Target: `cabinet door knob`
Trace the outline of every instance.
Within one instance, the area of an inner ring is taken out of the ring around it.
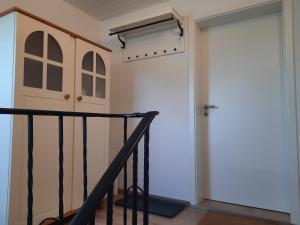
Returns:
[[[64,97],[65,100],[69,100],[70,99],[70,95],[68,94],[67,93]]]
[[[78,101],[82,101],[83,99],[83,97],[82,96],[78,96],[77,99]]]

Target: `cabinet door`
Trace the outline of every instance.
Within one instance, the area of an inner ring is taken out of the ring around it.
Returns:
[[[109,112],[110,61],[110,53],[107,52],[81,40],[76,39],[76,72],[75,107],[76,111],[86,112],[105,113]],[[87,123],[87,134],[88,138],[87,143],[87,148],[88,194],[92,190],[105,171],[108,165],[108,150],[109,120],[101,118],[88,118]],[[82,120],[78,118],[75,119],[74,142],[74,166],[73,189],[73,201],[72,205],[73,209],[79,208],[83,201],[83,169]]]
[[[33,19],[27,17],[21,14],[17,14],[16,69],[15,107],[20,108],[65,111],[74,111],[74,69],[75,47],[75,39],[66,34]],[[58,159],[58,118],[54,117],[34,117],[34,158],[33,169],[34,179],[33,183],[34,219],[34,224],[38,224],[43,219],[49,217],[56,217],[58,214],[58,174],[59,170]],[[11,220],[10,224],[25,224],[27,209],[27,126],[26,117],[15,117],[14,122],[14,128],[12,182],[11,202],[10,215]],[[73,132],[74,120],[71,118],[64,118],[64,200],[65,212],[71,210],[73,144]]]

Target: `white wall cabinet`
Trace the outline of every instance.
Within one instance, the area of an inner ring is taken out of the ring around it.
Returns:
[[[109,113],[110,61],[110,52],[104,49],[53,26],[21,12],[14,11],[0,17],[0,76],[0,107],[36,109],[66,111],[75,111],[105,113]],[[1,167],[0,224],[21,225],[25,224],[27,211],[27,121],[25,116],[2,116],[0,120],[1,129],[0,156],[5,162]],[[34,117],[34,168],[33,173],[34,181],[33,186],[34,200],[34,225],[48,217],[57,217],[58,210],[58,119],[54,117]],[[78,118],[64,118],[64,202],[65,212],[79,208],[83,201],[82,144],[82,120]],[[104,172],[108,165],[109,123],[107,119],[92,118],[88,120],[88,190],[91,190]]]

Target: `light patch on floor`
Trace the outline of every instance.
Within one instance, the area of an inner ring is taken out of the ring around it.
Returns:
[[[290,215],[285,213],[278,212],[267,210],[250,207],[220,202],[216,201],[208,200],[203,200],[200,205],[195,206],[195,208],[203,211],[213,210],[214,211],[218,211],[240,215],[250,216],[258,218],[276,221],[285,223],[289,223],[290,221]]]

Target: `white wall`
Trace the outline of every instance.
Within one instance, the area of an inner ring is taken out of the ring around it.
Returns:
[[[75,8],[62,0],[7,0],[0,0],[0,12],[12,7],[16,6],[44,19],[48,20],[53,23],[69,30],[80,35],[96,42],[100,40],[100,22],[88,15]]]
[[[300,22],[299,24],[300,18],[300,1],[298,0],[294,0],[293,3],[293,11],[294,19],[293,17],[294,38],[294,42],[295,66],[296,86],[297,104],[298,121],[297,125],[299,130],[300,124],[300,88],[297,88],[298,87],[300,87]],[[293,213],[297,213],[300,214],[299,207],[300,209],[299,205],[294,205],[295,209],[299,209]],[[298,131],[298,149],[300,149],[299,142],[300,138],[300,134]],[[297,221],[297,224],[300,224],[300,220],[299,215],[298,218],[295,218],[295,221]],[[300,160],[300,156],[298,151],[298,160]],[[293,180],[297,181],[297,178]],[[298,192],[299,194],[299,190],[298,188]],[[298,167],[299,169],[299,164]]]
[[[189,86],[189,32],[186,25],[185,38],[186,36],[186,50],[183,54],[172,55],[127,63],[122,63],[120,44],[115,37],[108,37],[109,28],[146,17],[172,7],[174,8],[187,18],[187,23],[190,24],[191,20],[245,7],[264,2],[267,0],[221,0],[173,0],[168,3],[153,7],[106,21],[102,21],[101,26],[101,40],[104,44],[113,49],[111,83],[111,112],[117,112],[157,110],[161,112],[155,121],[151,129],[150,150],[150,190],[151,194],[160,195],[173,198],[195,202],[195,180],[193,132],[192,115],[189,105],[190,98],[193,94]],[[121,143],[120,123],[113,123],[111,130],[111,151],[117,151]]]
[[[296,80],[297,103],[298,121],[298,130],[300,126],[300,88],[297,88],[298,87],[300,87],[300,2],[299,0],[295,0],[294,3],[293,7],[294,11],[293,10],[294,16],[294,41],[295,53],[294,51],[295,57],[295,66]],[[299,142],[300,138],[300,134],[298,131],[298,145],[300,144]],[[300,156],[298,152],[298,158],[300,161]],[[300,225],[300,220],[298,217],[298,222]],[[300,147],[300,146],[298,146],[298,150]],[[296,213],[300,213],[299,211]]]
[[[296,65],[296,71],[298,76],[300,76],[300,1],[294,1],[294,33],[295,49],[295,53],[296,61],[295,59]]]
[[[296,74],[298,81],[297,86],[300,85],[300,64],[300,1],[296,1],[298,0],[294,1],[294,34],[295,52],[295,56]]]

